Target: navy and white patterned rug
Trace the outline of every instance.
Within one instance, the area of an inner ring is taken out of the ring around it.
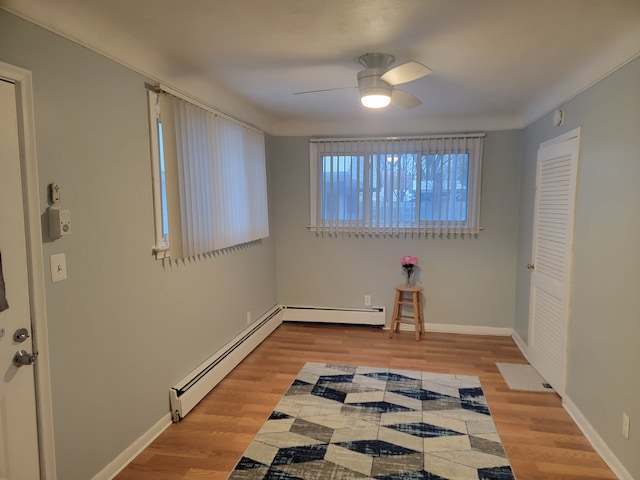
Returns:
[[[514,476],[494,424],[478,377],[441,374],[379,368],[307,363],[240,459],[228,480],[294,480],[365,479],[393,480],[406,479],[427,480],[514,480]]]

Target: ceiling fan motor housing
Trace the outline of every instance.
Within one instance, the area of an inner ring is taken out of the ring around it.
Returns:
[[[392,86],[380,78],[385,71],[386,67],[380,68],[371,68],[358,72],[357,77],[359,89],[361,96],[372,95],[382,95],[391,96]]]

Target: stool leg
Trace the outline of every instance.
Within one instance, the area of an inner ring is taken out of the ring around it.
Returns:
[[[398,325],[398,320],[400,313],[400,309],[401,291],[396,290],[393,313],[391,322],[390,333],[389,337],[392,338]]]
[[[422,297],[419,291],[418,293],[419,313],[420,321],[419,326],[420,324],[420,330],[423,335],[425,332],[424,317]]]
[[[416,341],[420,341],[421,328],[420,323],[420,314],[419,305],[420,301],[419,296],[419,292],[413,292],[412,298],[413,302],[413,312],[414,322]]]

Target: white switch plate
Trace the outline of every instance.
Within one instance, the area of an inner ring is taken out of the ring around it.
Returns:
[[[371,306],[371,296],[369,295],[365,295],[364,298],[364,302],[365,306]]]
[[[64,280],[67,278],[66,258],[64,253],[49,256],[50,260],[51,276],[52,282],[56,282]]]

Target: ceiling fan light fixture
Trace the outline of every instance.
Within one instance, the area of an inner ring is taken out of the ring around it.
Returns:
[[[389,94],[386,92],[376,93],[368,92],[361,96],[361,102],[364,107],[375,109],[379,108],[383,108],[389,105],[391,99]]]

